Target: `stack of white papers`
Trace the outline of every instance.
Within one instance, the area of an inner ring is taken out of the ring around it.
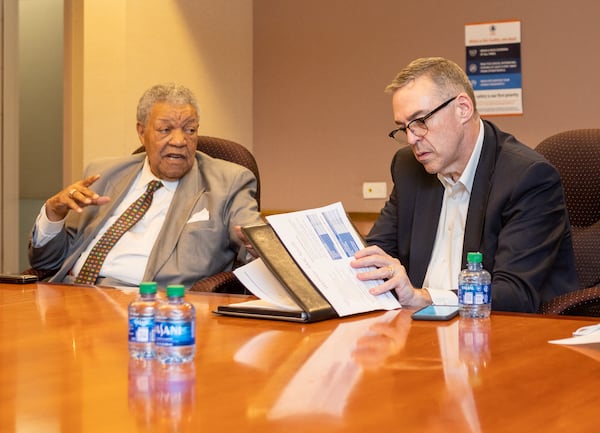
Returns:
[[[595,325],[590,325],[580,328],[573,332],[573,336],[568,338],[553,340],[549,341],[549,343],[556,344],[570,345],[591,344],[600,343],[600,323]]]

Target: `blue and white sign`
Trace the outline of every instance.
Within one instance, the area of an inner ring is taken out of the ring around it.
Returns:
[[[506,22],[496,22],[472,24],[465,25],[466,61],[466,72],[473,86],[478,110],[481,115],[518,115],[523,114],[522,99],[521,48],[521,21],[508,21]]]

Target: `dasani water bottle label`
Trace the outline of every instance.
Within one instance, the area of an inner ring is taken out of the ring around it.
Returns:
[[[155,344],[159,346],[186,346],[195,344],[195,325],[193,321],[157,321],[155,324]]]
[[[461,284],[459,291],[459,303],[469,305],[478,305],[487,304],[491,302],[490,296],[491,292],[491,284]]]
[[[132,342],[147,343],[153,341],[152,336],[154,329],[154,320],[153,315],[149,317],[130,317],[129,324],[129,341]]]

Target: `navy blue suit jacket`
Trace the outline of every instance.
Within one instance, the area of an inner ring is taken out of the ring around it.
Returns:
[[[463,251],[456,251],[462,256],[463,269],[466,265],[466,252],[479,251],[483,253],[483,265],[492,275],[492,308],[496,310],[530,312],[537,312],[541,302],[549,300],[558,295],[578,288],[569,223],[561,181],[557,170],[539,154],[502,131],[490,122],[484,121],[484,142],[476,172],[467,215]],[[414,157],[409,147],[395,153],[391,168],[394,185],[392,193],[367,238],[367,244],[378,245],[389,254],[398,258],[405,267],[411,281],[416,288],[422,286],[433,249],[443,197],[443,188],[436,175],[428,174],[423,167]]]

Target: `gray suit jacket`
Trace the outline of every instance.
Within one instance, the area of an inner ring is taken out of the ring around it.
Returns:
[[[162,228],[150,254],[144,274],[143,281],[156,281],[161,288],[169,284],[182,284],[189,288],[195,281],[219,272],[232,269],[236,257],[243,261],[245,253],[233,229],[237,225],[254,225],[262,222],[255,199],[256,179],[250,171],[239,165],[211,157],[197,151],[195,165],[180,181]],[[64,230],[43,247],[34,248],[29,244],[30,263],[36,269],[59,269],[51,281],[68,281],[68,274],[76,261],[126,194],[136,176],[142,168],[145,157],[143,153],[127,157],[107,159],[89,164],[84,177],[100,172],[101,178],[91,187],[100,195],[110,196],[112,200],[107,205],[86,207],[81,214],[69,212]],[[187,222],[191,216],[207,208],[210,216],[208,221]],[[104,284],[124,284],[109,278]]]
[[[512,136],[501,131],[490,122],[484,121],[484,141],[479,163],[477,167],[466,220],[463,251],[459,251],[464,268],[466,264],[466,253],[470,251],[482,251],[484,267],[492,274],[492,306],[494,310],[537,312],[541,302],[578,288],[572,245],[571,232],[560,177],[555,168],[538,153],[519,142]],[[406,147],[397,152],[392,163],[393,191],[367,239],[367,243],[378,245],[389,254],[400,259],[414,285],[420,287],[424,280],[433,249],[443,198],[443,187],[435,175],[429,175]]]

